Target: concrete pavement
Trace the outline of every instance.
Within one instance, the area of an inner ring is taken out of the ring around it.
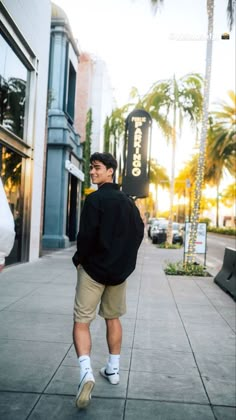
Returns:
[[[213,278],[166,276],[163,270],[166,261],[181,260],[184,251],[159,249],[145,238],[140,249],[136,271],[129,277],[127,301],[129,311],[122,319],[124,339],[121,360],[121,380],[119,385],[113,386],[99,375],[99,368],[104,365],[107,355],[104,321],[98,316],[91,327],[93,339],[92,362],[96,382],[91,403],[87,409],[78,411],[73,403],[78,383],[79,372],[72,342],[72,316],[76,271],[71,262],[74,248],[59,251],[46,255],[37,261],[7,268],[0,276],[0,419],[5,420],[43,420],[47,419],[68,420],[79,419],[106,420],[235,420],[236,413],[235,386],[235,302],[213,282]]]

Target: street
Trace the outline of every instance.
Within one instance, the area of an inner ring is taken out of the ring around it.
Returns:
[[[234,235],[231,237],[224,235],[209,233],[207,233],[207,247],[206,264],[209,270],[212,275],[216,275],[219,271],[221,269],[224,257],[224,252],[226,247],[232,248],[236,248],[236,243]],[[204,261],[204,255],[198,255],[198,259],[203,265]]]

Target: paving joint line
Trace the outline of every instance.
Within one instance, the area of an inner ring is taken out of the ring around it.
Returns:
[[[135,320],[133,334],[133,338],[131,346],[131,350],[130,361],[128,370],[128,374],[127,383],[125,400],[124,405],[123,416],[123,420],[125,420],[126,406],[128,398],[129,377],[130,375],[132,361],[134,345],[135,334],[137,322],[138,306],[139,306],[140,294],[142,279],[144,263],[144,256],[146,252],[143,252],[142,256],[141,271],[139,276],[139,280],[138,297],[136,311],[135,316]]]
[[[195,354],[193,350],[191,342],[189,337],[185,326],[179,309],[177,304],[173,290],[169,281],[168,276],[166,276],[167,281],[169,285],[171,291],[175,304],[177,310],[181,321],[191,350],[199,375],[202,385],[207,397],[209,404],[208,404],[210,407],[215,420],[217,420],[217,418],[214,412],[213,407],[211,403],[210,398],[209,396],[205,385],[199,368]]]
[[[38,404],[42,397],[42,396],[47,395],[49,395],[45,393],[45,392],[47,388],[55,376],[59,369],[62,365],[63,362],[71,349],[73,345],[73,343],[72,342],[64,356],[59,364],[48,382],[45,386],[42,392],[41,392],[39,397],[36,402],[32,408],[30,412],[27,416],[25,420],[28,420],[31,415]]]

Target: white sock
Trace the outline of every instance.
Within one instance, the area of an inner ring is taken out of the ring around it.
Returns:
[[[86,372],[92,373],[91,363],[90,358],[88,355],[86,355],[78,357],[78,362],[80,369],[80,374],[81,380]]]
[[[119,372],[119,368],[120,354],[116,355],[112,354],[109,354],[108,362],[107,365],[108,371],[112,371],[115,370]]]

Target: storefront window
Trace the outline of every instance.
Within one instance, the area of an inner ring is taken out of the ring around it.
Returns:
[[[18,136],[23,139],[24,132],[25,112],[26,91],[27,77],[27,69],[12,49],[0,32],[0,110],[0,124]]]
[[[75,101],[76,81],[76,73],[73,66],[71,62],[70,61],[69,67],[69,71],[68,88],[67,107],[67,112],[70,119],[70,123],[73,124],[74,118],[74,109]]]
[[[19,154],[4,146],[0,142],[0,173],[3,184],[6,194],[12,213],[14,217],[16,234],[14,246],[9,257],[6,258],[6,264],[10,264],[16,262],[21,261],[22,233],[23,211],[23,201],[21,184],[22,166],[22,158]]]

